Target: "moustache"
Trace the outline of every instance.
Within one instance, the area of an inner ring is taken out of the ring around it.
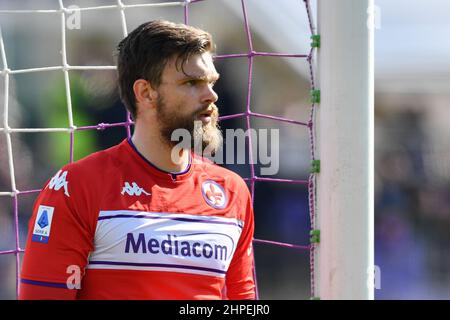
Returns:
[[[218,107],[213,103],[201,107],[193,113],[193,116],[196,117],[202,114],[209,113],[210,113],[212,117],[218,117]]]

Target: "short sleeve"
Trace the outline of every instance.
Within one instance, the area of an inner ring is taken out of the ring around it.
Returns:
[[[79,287],[88,258],[89,254],[93,249],[93,228],[82,214],[84,198],[81,189],[76,187],[76,175],[69,169],[63,168],[49,181],[36,200],[29,223],[28,235],[22,268],[19,299],[76,299],[76,290],[69,290]]]

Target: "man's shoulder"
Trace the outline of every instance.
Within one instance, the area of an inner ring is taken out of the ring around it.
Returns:
[[[107,149],[101,150],[90,154],[81,159],[65,165],[60,171],[67,171],[76,176],[85,178],[103,176],[106,172],[119,166],[121,162],[120,159],[121,148],[121,144],[118,144]]]
[[[206,158],[195,156],[194,159],[194,163],[199,167],[201,171],[205,172],[208,176],[210,178],[214,180],[227,180],[228,183],[232,183],[236,187],[243,188],[247,188],[246,183],[240,175],[235,172],[231,170],[216,164],[210,160]]]

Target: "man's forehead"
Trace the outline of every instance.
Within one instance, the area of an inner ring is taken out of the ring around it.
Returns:
[[[187,75],[194,77],[200,78],[207,77],[218,77],[218,74],[216,70],[213,62],[212,55],[208,52],[205,53],[192,55],[187,59],[182,68],[181,67],[181,61],[178,61],[178,65],[176,65],[178,59],[174,58],[170,59],[166,66],[165,71],[166,74],[176,76],[177,78],[181,77],[185,77]]]

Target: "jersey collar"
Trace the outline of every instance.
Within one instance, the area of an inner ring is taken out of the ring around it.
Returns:
[[[152,163],[141,154],[137,149],[133,143],[130,138],[123,140],[122,144],[129,150],[127,150],[135,160],[147,170],[151,174],[165,180],[173,181],[173,182],[177,181],[181,181],[186,179],[190,177],[193,171],[192,166],[192,150],[189,154],[189,163],[187,167],[184,171],[178,172],[169,172],[161,169]]]

